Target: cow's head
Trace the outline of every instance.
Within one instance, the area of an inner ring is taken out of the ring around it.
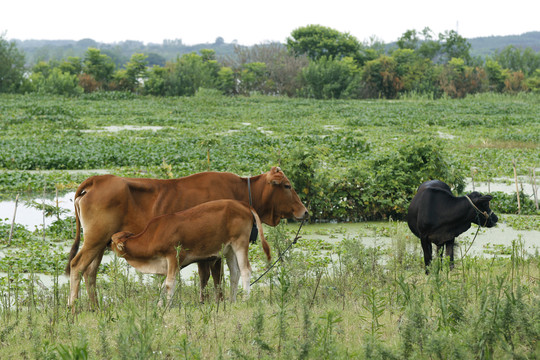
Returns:
[[[494,198],[490,195],[483,195],[478,192],[473,192],[467,196],[471,199],[471,200],[476,208],[475,210],[476,214],[474,218],[473,222],[481,226],[485,226],[489,228],[495,226],[498,221],[498,218],[493,212],[490,208],[490,201]]]
[[[276,226],[282,218],[293,218],[300,220],[307,218],[309,214],[307,210],[294,190],[290,182],[283,172],[279,167],[273,167],[270,171],[263,175],[264,185],[261,194],[261,206],[262,211],[258,210],[261,220],[265,223],[272,226]]]

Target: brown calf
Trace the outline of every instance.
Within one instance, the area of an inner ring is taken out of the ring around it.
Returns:
[[[166,275],[164,286],[167,292],[167,298],[170,302],[174,289],[176,275],[181,268],[195,262],[213,259],[218,259],[223,255],[226,259],[230,270],[231,286],[231,301],[235,301],[238,286],[239,276],[241,275],[244,289],[249,297],[251,268],[248,258],[248,249],[252,227],[255,221],[260,236],[263,249],[269,262],[271,258],[270,248],[264,236],[260,219],[256,212],[246,203],[233,200],[218,200],[205,203],[186,210],[153,218],[142,232],[136,235],[126,231],[115,233],[112,237],[112,249],[120,256],[124,257],[128,263],[143,273],[149,273]]]

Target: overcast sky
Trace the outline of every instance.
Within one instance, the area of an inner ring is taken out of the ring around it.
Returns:
[[[284,42],[294,29],[310,24],[318,24],[351,34],[363,43],[373,36],[385,42],[394,42],[408,29],[421,30],[428,26],[437,34],[449,30],[457,30],[460,35],[467,38],[496,35],[517,35],[530,31],[540,31],[540,0],[514,0],[510,1],[462,0],[439,1],[433,0],[383,0],[379,1],[325,0],[275,0],[271,1],[241,0],[167,0],[141,1],[99,0],[88,1],[72,0],[11,0],[2,2],[0,9],[0,34],[9,40],[16,39],[77,40],[88,38],[101,42],[110,43],[131,40],[160,43],[165,39],[182,39],[184,44],[213,43],[217,37],[221,37],[228,43],[235,40],[242,45],[251,45],[273,41]]]

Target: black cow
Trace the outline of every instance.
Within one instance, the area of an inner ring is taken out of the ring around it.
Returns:
[[[472,223],[487,227],[494,227],[499,218],[490,210],[489,203],[493,196],[483,195],[478,192],[473,192],[468,195],[460,197],[454,197],[448,185],[438,180],[431,180],[423,183],[418,189],[417,193],[412,200],[408,210],[408,224],[411,231],[420,238],[424,254],[424,259],[426,267],[426,271],[432,260],[432,243],[436,244],[442,258],[442,247],[446,245],[446,256],[450,256],[450,263],[453,268],[455,238],[470,228]]]

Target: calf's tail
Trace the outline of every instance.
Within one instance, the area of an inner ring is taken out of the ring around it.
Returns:
[[[267,261],[270,262],[271,260],[271,250],[269,245],[265,238],[261,221],[258,215],[255,210],[251,207],[251,211],[255,220],[257,228],[258,228],[259,235],[261,239],[261,243],[263,250],[265,253],[267,257]]]

